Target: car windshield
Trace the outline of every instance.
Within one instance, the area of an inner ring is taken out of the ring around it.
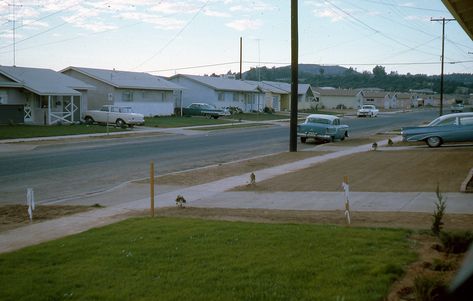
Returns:
[[[364,109],[372,109],[375,107],[368,105],[366,106],[361,107]]]
[[[215,109],[217,108],[213,105],[209,104],[203,104],[202,107],[204,109]]]

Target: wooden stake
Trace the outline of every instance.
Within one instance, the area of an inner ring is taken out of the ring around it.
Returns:
[[[150,205],[151,217],[154,217],[154,206],[155,208],[154,201],[154,161],[151,161],[150,166]]]

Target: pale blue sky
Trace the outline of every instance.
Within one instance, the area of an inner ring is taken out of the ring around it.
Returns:
[[[288,65],[290,61],[290,0],[175,0],[137,0],[133,1],[117,0],[92,0],[88,1],[70,0],[0,0],[0,65],[13,65],[13,27],[15,23],[15,58],[17,66],[49,68],[59,70],[71,65],[75,66],[149,72],[166,76],[177,73],[200,74],[235,72],[239,71],[239,38],[243,37],[243,71],[259,65],[274,66]],[[299,5],[299,62],[327,65],[341,65],[355,68],[359,71],[370,70],[377,64],[385,66],[388,72],[436,74],[440,73],[441,22],[430,22],[431,18],[452,17],[440,0],[300,0]],[[445,65],[445,73],[473,73],[473,44],[471,40],[454,20],[446,24],[446,62],[458,62]]]

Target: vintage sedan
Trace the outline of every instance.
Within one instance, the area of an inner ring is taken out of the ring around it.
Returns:
[[[104,105],[100,110],[89,110],[85,112],[84,116],[84,120],[87,124],[100,123],[106,124],[111,123],[116,124],[117,127],[121,127],[123,128],[127,126],[132,127],[135,125],[144,125],[144,114],[134,113],[131,107],[121,106],[108,105]]]
[[[409,127],[402,128],[401,133],[403,137],[403,141],[424,141],[430,147],[438,147],[446,142],[458,142],[473,141],[473,112],[471,113],[457,113],[444,115],[437,118],[425,126]]]
[[[216,106],[206,103],[193,103],[188,106],[184,108],[182,112],[184,116],[204,116],[204,117],[217,119],[221,116],[229,116],[230,112],[226,110],[222,109],[218,109]]]
[[[308,138],[312,138],[316,140],[330,142],[336,139],[344,140],[348,136],[348,132],[349,128],[348,125],[344,125],[340,123],[340,118],[332,115],[318,114],[311,114],[306,118],[305,122],[297,126],[297,136],[301,138],[301,143],[305,143]]]
[[[379,110],[373,105],[363,105],[359,110],[358,108],[357,115],[359,117],[377,117]]]

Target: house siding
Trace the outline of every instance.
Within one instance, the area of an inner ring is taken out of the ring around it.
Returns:
[[[119,106],[127,106],[132,107],[133,111],[148,116],[168,116],[174,114],[174,104],[177,100],[179,94],[172,91],[160,90],[129,89],[117,88],[102,81],[93,78],[75,70],[71,69],[62,72],[65,74],[80,80],[95,87],[97,89],[88,91],[88,110],[100,109],[104,105],[111,104]],[[126,100],[124,96],[126,94],[130,95],[131,101]]]

